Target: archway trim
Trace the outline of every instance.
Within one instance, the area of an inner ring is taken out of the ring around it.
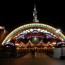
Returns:
[[[57,30],[57,29],[49,25],[40,23],[33,23],[29,24],[23,25],[15,29],[7,35],[5,39],[3,40],[2,45],[6,42],[8,42],[11,36],[20,30],[22,30],[26,28],[33,27],[38,27],[36,26],[40,27],[47,28],[57,33],[64,41],[65,39],[65,37],[62,32],[56,32]]]

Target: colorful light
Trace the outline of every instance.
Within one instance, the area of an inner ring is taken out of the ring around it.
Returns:
[[[36,23],[30,23],[32,24],[27,24],[19,27],[14,30],[9,34],[8,34],[2,43],[2,45],[9,40],[10,37],[17,32],[26,28],[34,27],[38,27],[47,28],[53,31],[54,33],[57,29],[53,27],[46,24]],[[60,32],[56,33],[64,40],[65,40],[65,36]]]

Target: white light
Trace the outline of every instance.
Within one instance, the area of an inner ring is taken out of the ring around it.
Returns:
[[[31,33],[33,30],[34,29],[30,29]]]
[[[47,30],[43,31],[46,33],[47,33]]]
[[[19,33],[22,34],[22,33],[23,32]]]
[[[57,28],[56,33],[61,32],[61,31],[62,30],[58,29]]]
[[[32,30],[36,30],[38,29],[34,29]]]
[[[37,37],[36,38],[35,36],[34,41],[37,41]]]
[[[28,33],[31,31],[27,30]]]
[[[16,43],[15,45],[18,46],[20,44]]]
[[[44,32],[44,30],[41,30],[41,32]]]
[[[26,31],[23,31],[23,34],[26,34]]]
[[[39,28],[38,31],[41,31]]]
[[[33,21],[35,22],[39,22],[39,20],[37,18],[37,12],[35,4],[34,6],[33,17]]]
[[[56,42],[51,43],[54,44],[56,44]]]

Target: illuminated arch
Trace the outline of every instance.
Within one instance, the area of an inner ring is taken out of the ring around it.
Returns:
[[[32,24],[27,24],[19,27],[13,30],[12,32],[8,34],[4,40],[3,39],[2,46],[5,42],[9,41],[9,40],[11,37],[13,35],[17,32],[26,28],[33,27],[38,27],[47,28],[51,30],[57,34],[64,40],[65,40],[65,36],[61,33],[63,32],[57,32],[56,33],[57,29],[49,25],[40,23],[30,23]]]

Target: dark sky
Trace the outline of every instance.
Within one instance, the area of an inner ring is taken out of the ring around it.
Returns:
[[[65,23],[64,25],[65,21],[64,18],[65,20],[65,12],[64,8],[65,10],[64,6],[65,6],[64,2],[58,1],[50,1],[36,0],[37,1],[33,0],[22,0],[22,2],[17,2],[19,1],[15,2],[10,2],[6,3],[8,2],[5,3],[5,2],[0,5],[0,15],[1,13],[0,18],[0,24],[1,26],[5,26],[6,30],[10,32],[12,30],[19,26],[24,24],[31,23],[33,20],[33,11],[34,3],[35,1],[37,8],[37,10],[38,14],[37,12],[38,18],[42,24],[43,23],[48,24],[53,26],[57,28],[60,28],[64,33],[65,31]]]

